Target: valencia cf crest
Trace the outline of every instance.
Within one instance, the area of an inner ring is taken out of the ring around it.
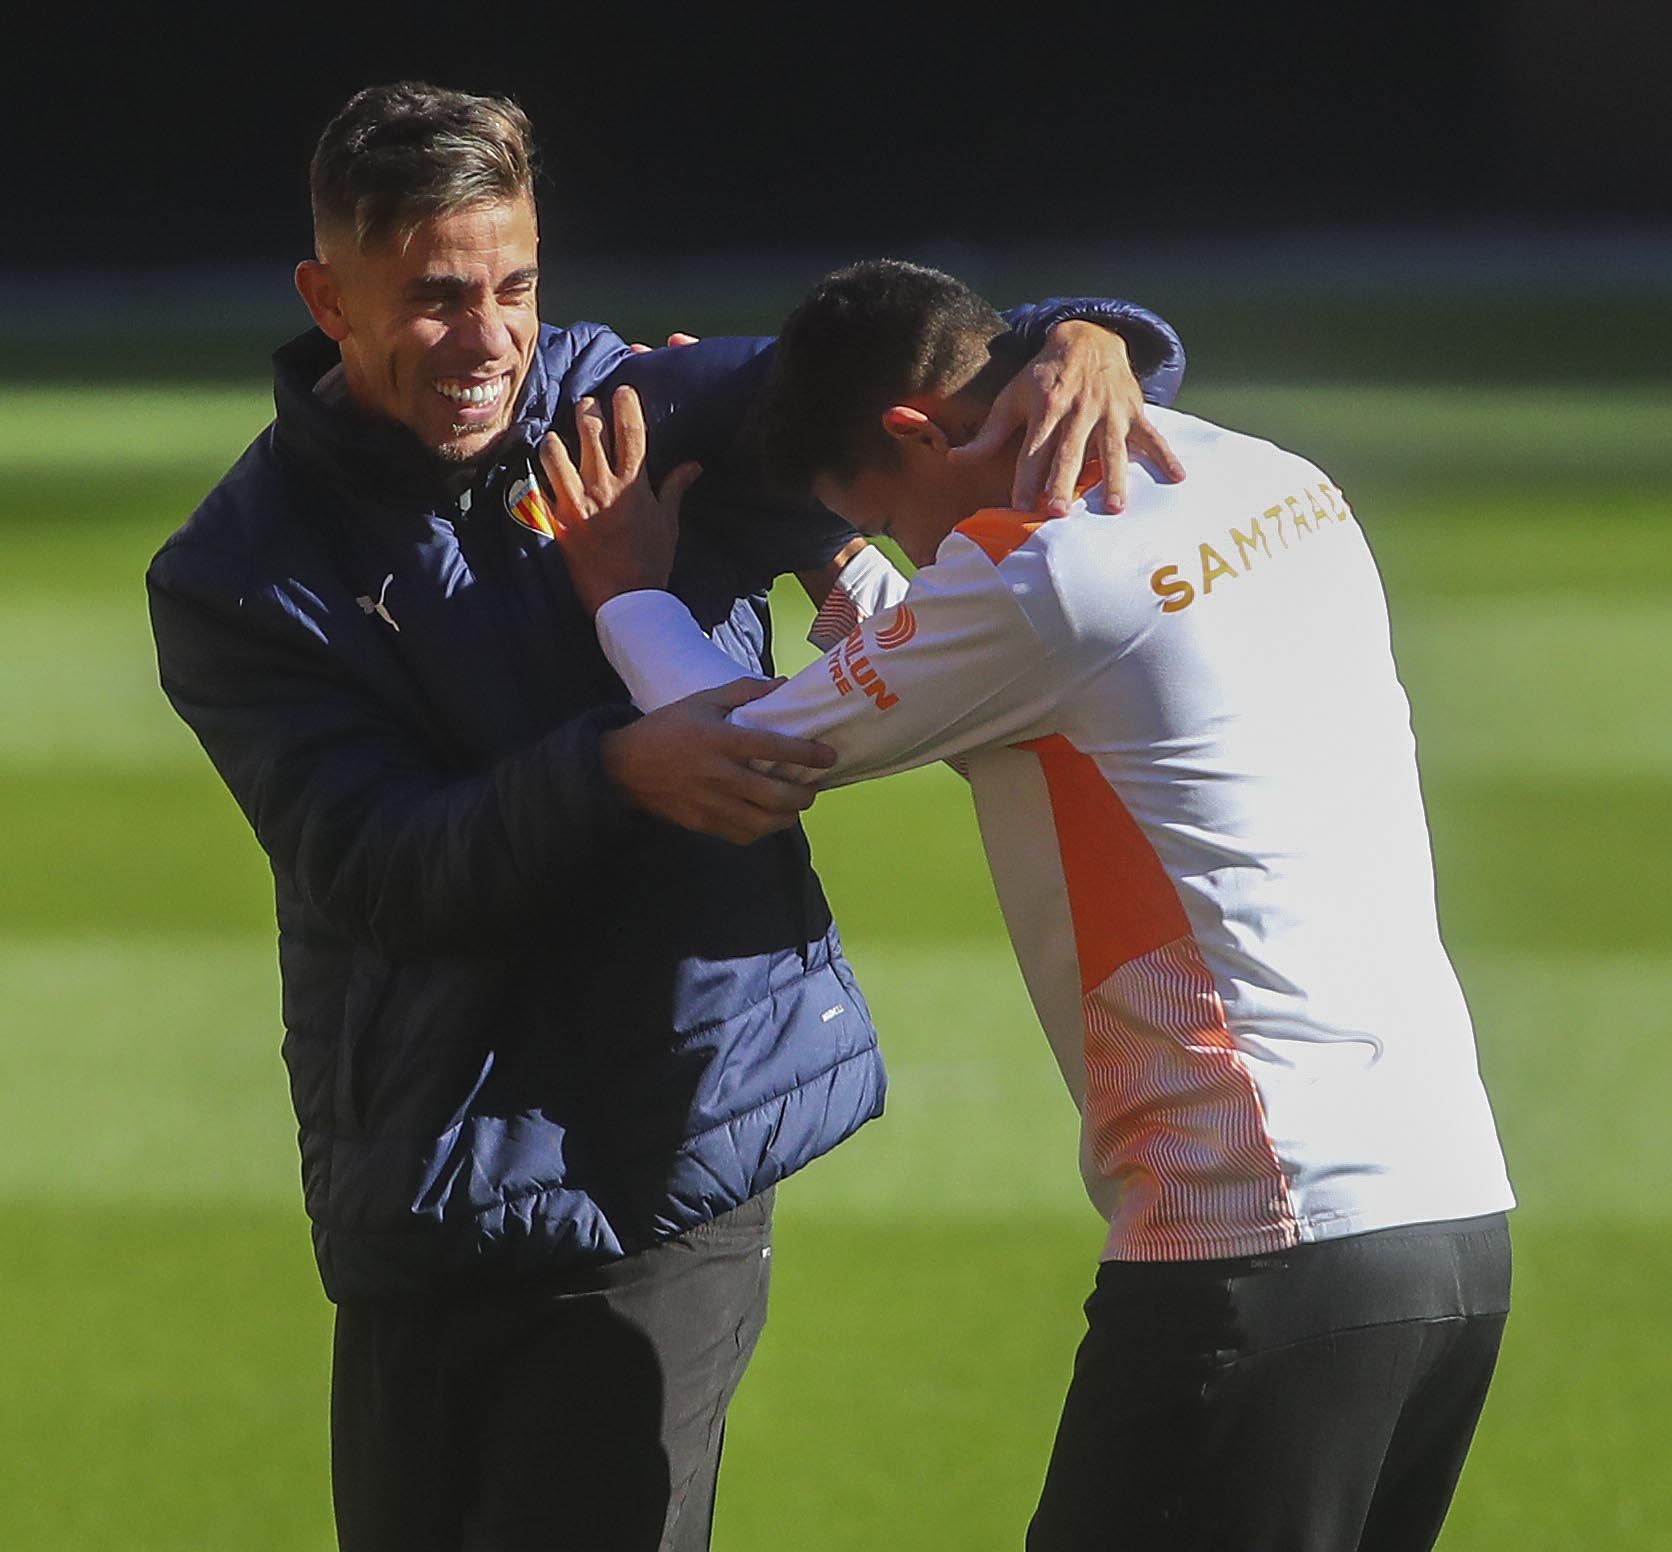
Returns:
[[[508,514],[523,526],[548,539],[555,537],[556,521],[546,494],[536,479],[530,474],[512,481],[507,488],[505,498]]]

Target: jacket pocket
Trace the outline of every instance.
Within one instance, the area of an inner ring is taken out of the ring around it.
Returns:
[[[380,956],[367,949],[355,949],[344,1000],[342,1027],[336,1054],[334,1110],[334,1128],[339,1136],[356,1136],[361,1129],[364,1113],[364,1096],[360,1090],[359,1056],[365,1035],[372,1029],[387,997],[393,977],[392,967]]]

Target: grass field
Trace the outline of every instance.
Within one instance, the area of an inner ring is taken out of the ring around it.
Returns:
[[[0,1546],[14,1552],[168,1549],[310,1552],[330,1546],[325,1439],[329,1315],[310,1264],[281,1062],[268,878],[241,820],[156,690],[139,576],[150,552],[266,417],[265,393],[257,389],[0,392],[0,1296]],[[1672,1539],[1672,1489],[1662,1444],[1672,1365],[1664,1303],[1672,1280],[1672,1137],[1663,1118],[1672,1069],[1672,890],[1666,856],[1672,810],[1671,393],[1247,389],[1198,393],[1185,405],[1311,451],[1349,491],[1382,561],[1417,723],[1437,850],[1443,923],[1469,994],[1517,1188],[1517,1304],[1499,1380],[1443,1546],[1450,1552],[1652,1552]],[[734,1412],[716,1541],[721,1549],[1015,1548],[1038,1482],[1101,1235],[1075,1181],[1074,1123],[1005,947],[964,795],[953,777],[930,772],[821,799],[810,820],[822,871],[886,1038],[893,1079],[889,1116],[782,1191],[773,1323]],[[874,878],[881,837],[893,862],[884,886]]]

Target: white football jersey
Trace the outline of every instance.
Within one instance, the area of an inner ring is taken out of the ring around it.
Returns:
[[[733,715],[739,722],[826,741],[841,755],[824,785],[868,778],[953,756],[967,769],[998,897],[1032,999],[1083,1119],[1082,1166],[1091,1196],[1109,1220],[1108,1258],[1168,1260],[1244,1255],[1396,1225],[1481,1215],[1513,1205],[1463,997],[1437,931],[1430,852],[1406,699],[1396,676],[1380,578],[1343,494],[1312,464],[1273,445],[1172,412],[1149,411],[1190,472],[1170,485],[1133,466],[1126,512],[1105,515],[1094,491],[1062,519],[987,510],[959,525],[897,603],[861,623],[821,661]],[[605,648],[644,707],[738,675],[668,594],[631,594],[599,614]]]

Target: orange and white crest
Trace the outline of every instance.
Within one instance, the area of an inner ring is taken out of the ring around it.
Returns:
[[[544,490],[531,475],[514,480],[507,489],[505,499],[508,512],[521,525],[548,539],[555,537],[556,522]]]

